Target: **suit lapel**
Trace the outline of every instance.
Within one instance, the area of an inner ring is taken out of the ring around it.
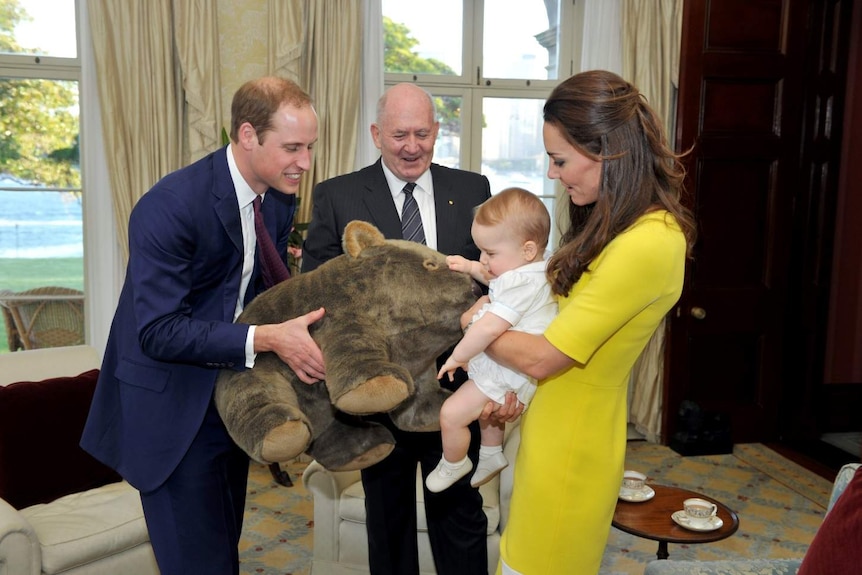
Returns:
[[[233,261],[226,283],[224,294],[224,315],[227,321],[232,321],[239,293],[244,252],[241,221],[237,198],[228,167],[226,156],[226,146],[215,152],[212,159],[214,176],[213,194],[216,198],[214,206],[214,210],[224,229],[235,249],[234,254],[224,254]],[[251,291],[255,276],[254,272],[248,290]]]
[[[457,229],[464,225],[464,221],[457,221],[456,216],[457,212],[456,207],[458,199],[452,180],[446,176],[446,171],[441,169],[435,164],[431,164],[431,172],[434,189],[434,196],[437,232],[437,250],[444,254],[458,253],[460,246],[455,245],[454,238],[461,237]]]
[[[402,235],[400,216],[394,206],[392,196],[382,168],[382,160],[378,159],[374,165],[363,171],[365,189],[362,199],[374,225],[381,231],[386,238],[395,239],[400,239]]]
[[[237,253],[241,256],[243,252],[242,230],[236,194],[232,181],[226,159],[226,148],[223,147],[215,153],[213,158],[214,182],[213,193],[216,197],[215,211],[227,234],[236,249]]]

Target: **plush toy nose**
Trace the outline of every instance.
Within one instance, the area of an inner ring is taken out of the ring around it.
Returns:
[[[482,289],[480,285],[477,281],[473,280],[472,281],[472,292],[474,296],[478,299],[483,295]]]

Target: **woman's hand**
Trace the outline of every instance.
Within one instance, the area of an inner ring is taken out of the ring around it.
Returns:
[[[516,421],[523,412],[525,408],[524,404],[520,402],[514,392],[507,392],[503,405],[492,401],[488,402],[480,415],[481,420],[487,420],[505,423],[510,423]]]

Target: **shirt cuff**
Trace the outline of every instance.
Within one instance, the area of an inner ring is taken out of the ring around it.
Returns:
[[[254,351],[254,337],[256,326],[250,324],[247,334],[245,348],[245,357],[246,355],[245,367],[250,369],[254,367],[255,360],[257,355]]]

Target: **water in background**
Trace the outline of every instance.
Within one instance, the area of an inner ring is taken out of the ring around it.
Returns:
[[[38,258],[83,257],[83,232],[81,199],[69,192],[16,191],[0,191],[0,258]]]

